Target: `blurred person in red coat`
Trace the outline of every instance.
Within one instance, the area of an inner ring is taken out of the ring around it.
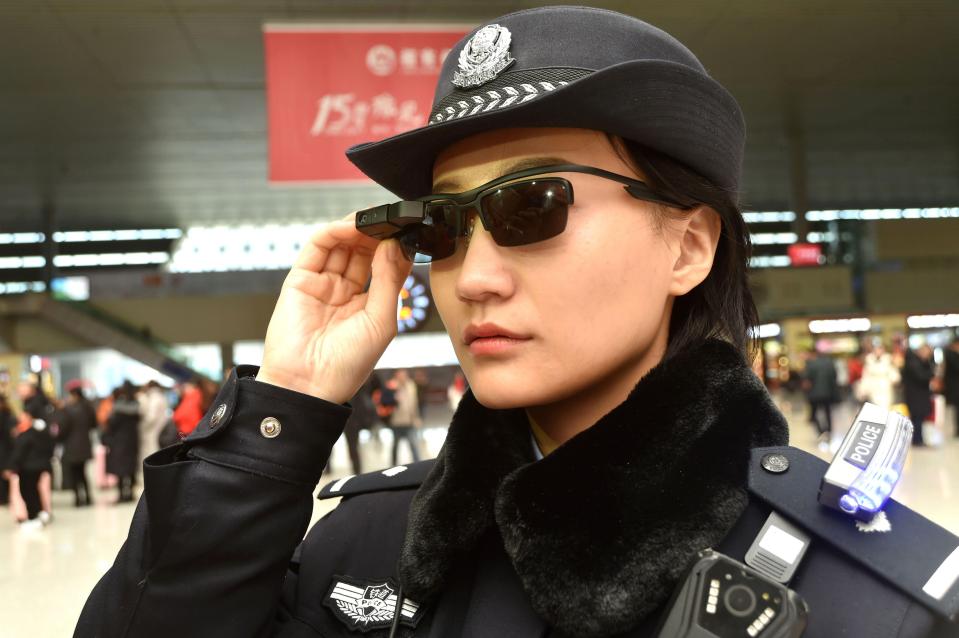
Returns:
[[[182,438],[191,433],[203,416],[204,393],[201,389],[199,379],[195,379],[184,384],[182,388],[181,399],[173,414],[173,418],[178,432]]]

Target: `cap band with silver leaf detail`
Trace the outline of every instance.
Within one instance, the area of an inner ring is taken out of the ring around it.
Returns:
[[[542,68],[507,72],[482,87],[471,91],[455,90],[443,98],[436,106],[429,117],[428,124],[432,124],[466,117],[496,109],[524,103],[591,74],[591,70],[575,68]]]

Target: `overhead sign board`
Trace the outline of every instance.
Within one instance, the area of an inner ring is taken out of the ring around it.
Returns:
[[[469,30],[464,26],[414,26],[266,24],[264,30],[269,146],[269,179],[270,183],[358,181],[366,178],[344,156],[346,149],[354,144],[382,139],[424,125],[427,120],[441,66],[452,45]]]

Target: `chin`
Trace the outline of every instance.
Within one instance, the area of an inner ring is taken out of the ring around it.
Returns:
[[[478,370],[474,368],[466,373],[471,390],[479,403],[485,407],[492,409],[507,409],[524,408],[549,403],[561,398],[562,392],[544,379],[542,374],[536,374],[519,370],[508,370],[497,366]]]
[[[483,386],[475,386],[471,384],[470,388],[479,403],[485,407],[491,409],[503,410],[527,407],[530,403],[525,394],[514,389],[507,392],[502,391],[496,388],[487,388]]]

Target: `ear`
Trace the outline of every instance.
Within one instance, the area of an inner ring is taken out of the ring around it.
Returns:
[[[679,254],[673,267],[671,284],[669,291],[672,296],[683,296],[705,280],[711,269],[722,229],[722,224],[719,214],[709,206],[700,206],[687,213],[681,224],[681,234],[679,238]]]

